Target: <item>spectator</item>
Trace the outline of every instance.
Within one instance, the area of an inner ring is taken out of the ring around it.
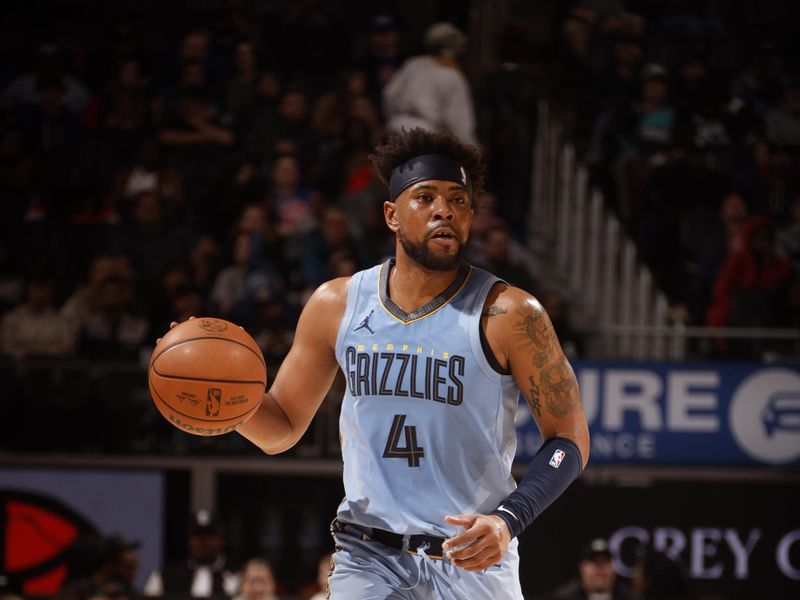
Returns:
[[[106,538],[90,535],[77,539],[67,551],[67,563],[69,567],[69,578],[56,597],[57,600],[90,600],[98,598],[113,598],[117,600],[138,600],[144,597],[134,586],[133,581],[140,562],[136,551],[140,545],[138,541],[126,541],[118,535]]]
[[[233,118],[235,123],[240,124],[248,117],[250,117],[257,101],[257,86],[260,74],[255,44],[248,40],[242,40],[235,45],[233,59],[235,71],[233,77],[226,83],[225,105],[227,110]]]
[[[186,64],[196,64],[200,66],[208,89],[216,89],[225,78],[225,70],[224,60],[215,53],[210,28],[200,25],[188,29],[182,40],[175,58],[175,62],[170,65],[175,73],[180,73]]]
[[[304,74],[315,70],[319,73],[332,72],[338,67],[348,54],[349,35],[342,35],[347,29],[347,23],[337,22],[334,10],[337,5],[313,1],[311,2],[295,2],[284,5],[268,4],[276,14],[267,14],[263,22],[265,30],[261,37],[267,45],[267,56],[280,56],[281,64],[290,71]],[[276,10],[279,5],[286,8]]]
[[[144,589],[145,596],[171,598],[211,598],[222,599],[234,596],[239,588],[239,576],[230,569],[224,551],[224,538],[220,526],[208,511],[200,510],[193,514],[188,531],[186,558],[167,565],[162,572],[157,570],[150,575]]]
[[[669,85],[668,73],[664,67],[655,63],[651,63],[642,70],[641,79],[641,102],[637,108],[631,137],[623,141],[623,151],[647,158],[660,151],[667,149],[671,143],[675,117],[674,111],[668,101]]]
[[[332,553],[327,553],[320,558],[318,565],[318,570],[316,579],[317,591],[309,600],[326,600],[328,588],[328,579],[332,566]]]
[[[370,21],[368,29],[367,49],[365,54],[358,62],[366,75],[369,94],[375,102],[379,103],[383,89],[401,66],[407,57],[400,46],[400,26],[396,17],[390,14],[380,14],[373,17]]]
[[[480,254],[478,258],[480,266],[492,272],[510,284],[520,288],[532,294],[538,294],[538,285],[530,267],[530,261],[512,254],[512,241],[507,227],[503,224],[495,224],[482,233],[480,244]]]
[[[139,130],[149,122],[150,114],[150,80],[142,73],[142,65],[138,59],[132,57],[120,62],[112,79],[101,93],[93,97],[84,112],[82,120],[85,128],[114,130],[123,132]]]
[[[644,20],[641,16],[625,11],[625,2],[618,0],[582,0],[573,4],[563,24],[562,31],[564,37],[575,57],[580,63],[591,63],[593,58],[590,53],[590,49],[598,49],[598,40],[602,40],[606,36],[612,36],[616,34],[631,35],[640,35],[644,27]]]
[[[254,116],[245,141],[245,146],[249,153],[264,163],[270,162],[278,155],[291,154],[302,158],[305,162],[309,162],[316,154],[315,139],[308,125],[309,115],[309,103],[306,93],[296,85],[287,87],[280,98],[276,110],[268,103],[263,104],[261,110]]]
[[[547,599],[552,600],[633,600],[635,596],[627,586],[619,580],[613,566],[612,555],[605,540],[597,537],[584,547],[579,557],[578,568],[579,577],[555,590]]]
[[[205,312],[205,304],[204,297],[201,290],[197,287],[192,285],[179,286],[175,291],[170,305],[171,321],[179,322],[183,322],[194,316],[200,315]]]
[[[18,124],[12,123],[6,123],[0,130],[0,191],[4,198],[4,211],[9,222],[4,223],[4,229],[13,229],[22,218],[26,202],[34,188],[36,176],[35,167],[35,158],[30,149],[25,143],[22,132]]]
[[[780,105],[784,95],[783,84],[785,61],[777,45],[772,40],[763,40],[756,51],[752,53],[753,65],[742,71],[733,83],[734,94],[758,120],[762,120],[770,110]]]
[[[698,246],[696,258],[696,271],[691,288],[690,310],[693,323],[703,323],[705,319],[705,311],[711,298],[711,292],[715,278],[727,256],[740,250],[742,246],[742,231],[749,214],[746,202],[742,196],[737,193],[730,193],[724,197],[721,203],[716,222],[703,231],[704,244]],[[696,239],[699,235],[692,236],[698,242],[702,241]]]
[[[45,79],[38,80],[36,84],[36,101],[20,108],[18,112],[18,119],[26,142],[37,152],[47,152],[64,145],[73,147],[78,143],[79,133],[79,122],[75,113],[69,109],[63,100],[66,90],[64,83],[61,79],[53,77]]]
[[[606,153],[614,154],[613,166],[609,166],[615,181],[611,198],[616,202],[618,211],[624,221],[633,221],[638,217],[641,192],[648,180],[650,169],[664,163],[672,143],[675,113],[668,101],[669,84],[667,70],[659,64],[651,63],[642,69],[639,99],[638,103],[619,102],[611,113],[598,119],[592,135],[593,159],[598,159]]]
[[[793,76],[787,86],[783,102],[780,106],[769,111],[766,116],[766,139],[774,145],[800,148],[800,76]]]
[[[367,95],[367,83],[365,74],[361,71],[350,69],[346,69],[339,73],[336,89],[320,96],[315,103],[312,113],[311,126],[320,138],[329,141],[344,137],[347,120],[360,112],[360,116],[367,122],[372,130],[377,131],[380,125],[380,119],[377,108]],[[370,144],[376,140],[368,140]]]
[[[243,232],[237,235],[234,242],[232,259],[233,263],[220,271],[216,278],[210,294],[210,298],[213,309],[225,318],[244,324],[249,319],[256,304],[283,290],[283,283],[280,274],[273,264],[265,257],[263,250],[263,238],[259,230],[251,233]]]
[[[159,194],[166,202],[171,212],[183,206],[185,201],[184,183],[182,174],[177,170],[168,166],[163,159],[162,149],[157,139],[151,137],[142,141],[139,145],[137,158],[134,163],[125,167],[116,174],[111,192],[115,198],[126,199],[132,199],[142,193],[147,192]]]
[[[649,549],[637,560],[634,577],[631,582],[632,588],[641,595],[641,600],[685,600],[689,599],[687,580],[682,567],[663,553]]]
[[[517,29],[509,24],[502,34],[502,39],[496,63],[481,79],[477,95],[482,137],[487,146],[488,170],[492,175],[493,187],[504,200],[499,210],[511,229],[515,239],[525,239],[526,216],[530,208],[530,190],[532,155],[536,137],[537,111],[542,94],[532,68],[524,62],[523,46],[528,40],[521,40]]]
[[[387,130],[394,132],[420,127],[430,131],[449,130],[465,143],[477,145],[475,116],[469,84],[459,67],[457,60],[466,50],[467,36],[453,25],[445,21],[430,26],[424,36],[424,42],[430,53],[408,59],[383,89],[383,107],[387,122]]]
[[[376,111],[368,121],[357,116],[351,116],[343,120],[343,129],[341,137],[327,143],[319,158],[314,179],[317,187],[332,196],[339,196],[339,201],[345,204],[352,204],[356,202],[367,204],[375,202],[374,193],[379,183],[375,175],[368,157],[370,151],[379,135],[380,131]],[[360,97],[355,102],[371,102],[365,97]],[[373,107],[369,107],[366,111],[373,112]],[[357,228],[360,223],[354,223]]]
[[[2,319],[2,353],[15,358],[36,357],[63,357],[71,355],[75,348],[75,334],[67,319],[56,311],[54,304],[54,283],[51,276],[32,276],[26,284],[26,299],[24,303],[9,311]]]
[[[300,163],[295,156],[287,154],[279,156],[275,161],[271,171],[271,178],[272,188],[269,201],[275,216],[275,221],[278,233],[285,238],[301,234],[309,230],[313,224],[313,219],[311,203],[311,190],[303,184]]]
[[[191,233],[185,225],[174,226],[170,220],[163,198],[157,192],[147,191],[138,194],[133,200],[124,228],[112,238],[112,249],[117,253],[129,255],[138,273],[148,301],[161,274],[170,262],[187,258],[191,245]]]
[[[221,252],[218,240],[214,235],[208,234],[203,234],[198,236],[189,254],[189,262],[191,266],[194,284],[205,292],[209,290],[217,273],[221,267]]]
[[[45,190],[58,192],[60,197],[74,179],[78,165],[78,156],[77,151],[81,143],[80,124],[76,113],[72,112],[63,101],[66,89],[61,79],[55,78],[37,80],[36,91],[38,96],[36,104],[27,105],[18,109],[17,118],[23,141],[37,155],[39,163],[40,187]]]
[[[741,246],[728,255],[715,281],[713,303],[708,310],[708,325],[713,326],[780,326],[785,318],[785,293],[791,277],[792,265],[788,258],[778,254],[775,245],[775,229],[772,221],[765,217],[755,216],[747,220],[743,233]]]
[[[176,148],[199,147],[231,147],[235,141],[234,133],[220,124],[214,114],[213,109],[208,100],[203,94],[195,92],[185,92],[178,101],[178,113],[175,119],[167,123],[159,135],[160,142],[166,146]]]
[[[77,291],[67,301],[60,311],[78,334],[78,351],[81,356],[110,360],[137,359],[139,350],[146,341],[149,328],[148,320],[141,315],[135,302],[135,283],[133,271],[129,260],[123,256],[100,255],[92,263],[89,274],[89,285]]]
[[[174,300],[178,291],[194,285],[194,278],[191,266],[187,261],[175,260],[167,264],[160,276],[158,290],[151,294],[151,303],[145,307],[151,324],[151,331],[157,335],[150,334],[151,339],[155,340],[163,329],[158,328],[166,326],[173,320],[170,316]]]
[[[753,148],[753,155],[755,172],[753,180],[748,182],[751,186],[749,190],[751,196],[754,200],[754,212],[762,213],[780,222],[787,218],[789,205],[793,196],[800,188],[800,174],[798,170],[798,163],[794,160],[792,148],[766,143],[756,143]]]
[[[358,270],[364,267],[367,259],[362,250],[360,245],[353,236],[349,227],[348,216],[342,209],[335,207],[329,207],[324,210],[320,227],[309,233],[304,239],[303,260],[305,287],[313,289],[335,276],[335,268],[332,260],[335,256],[340,260],[346,257],[354,262]]]
[[[63,94],[59,100],[70,112],[79,112],[85,107],[89,100],[90,96],[88,91],[82,82],[64,71],[62,51],[55,43],[48,42],[39,46],[36,52],[34,68],[10,82],[0,94],[0,108],[6,109],[36,103],[39,95],[37,91],[40,87],[41,82],[47,80],[58,80],[63,89]]]
[[[273,571],[269,562],[263,559],[256,558],[248,561],[243,568],[241,574],[241,582],[239,588],[239,593],[235,596],[235,600],[280,600],[276,594],[276,584]]]
[[[800,272],[800,194],[797,194],[792,202],[791,206],[790,221],[777,232],[777,244],[780,251],[793,260],[795,270]]]
[[[551,320],[555,331],[565,355],[571,359],[579,358],[584,355],[584,347],[583,336],[572,327],[569,302],[565,295],[555,290],[550,290],[542,295],[541,302]]]
[[[297,317],[294,308],[289,304],[285,294],[269,292],[259,296],[253,303],[246,318],[246,328],[255,340],[261,349],[266,363],[270,366],[268,376],[273,376],[277,371],[291,347],[294,336],[294,327]]]
[[[578,128],[581,133],[592,136],[592,153],[589,158],[593,161],[599,161],[606,152],[606,146],[612,141],[608,139],[610,122],[616,115],[625,113],[638,95],[639,83],[638,75],[642,60],[644,39],[641,34],[634,31],[620,31],[612,34],[612,58],[609,66],[605,66],[588,74],[588,94],[582,86],[578,86],[577,111]]]
[[[9,244],[6,240],[0,240],[0,316],[9,309],[15,306],[22,300],[23,296],[24,287],[22,279],[17,272],[16,266],[12,258],[11,250]]]

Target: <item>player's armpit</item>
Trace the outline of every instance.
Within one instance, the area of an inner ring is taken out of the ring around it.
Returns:
[[[345,309],[348,279],[343,278],[328,282],[316,290],[302,311],[297,327],[293,345],[275,377],[273,384],[255,415],[236,430],[267,453],[273,454],[285,451],[295,445],[305,432],[333,382],[338,366],[335,355],[335,345],[339,327]]]

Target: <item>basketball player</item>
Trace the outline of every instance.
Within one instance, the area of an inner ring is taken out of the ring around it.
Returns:
[[[340,367],[348,381],[340,418],[345,494],[332,527],[337,549],[329,582],[330,597],[336,600],[399,599],[522,600],[518,571],[517,537],[581,472],[589,455],[588,432],[575,377],[542,306],[529,294],[461,261],[473,213],[472,200],[482,189],[484,168],[476,151],[449,134],[414,129],[392,137],[371,158],[390,193],[383,209],[387,225],[396,235],[396,258],[347,278],[332,280],[318,288],[301,313],[293,346],[256,414],[237,430],[270,455],[290,449],[305,432]],[[515,449],[515,414],[521,389],[545,441],[517,488],[510,473]]]

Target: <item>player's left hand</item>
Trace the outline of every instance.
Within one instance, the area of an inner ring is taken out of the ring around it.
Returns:
[[[445,517],[445,522],[451,525],[463,527],[463,531],[445,541],[443,547],[446,556],[451,559],[452,564],[466,570],[475,572],[483,570],[498,563],[506,553],[511,539],[511,535],[507,525],[500,517],[493,515],[467,514],[463,515],[449,515]]]

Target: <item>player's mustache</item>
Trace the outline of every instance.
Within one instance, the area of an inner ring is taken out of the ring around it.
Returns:
[[[425,237],[425,241],[432,238],[436,234],[441,230],[445,229],[459,242],[461,242],[461,238],[453,227],[447,224],[442,224],[432,227],[428,232]]]

